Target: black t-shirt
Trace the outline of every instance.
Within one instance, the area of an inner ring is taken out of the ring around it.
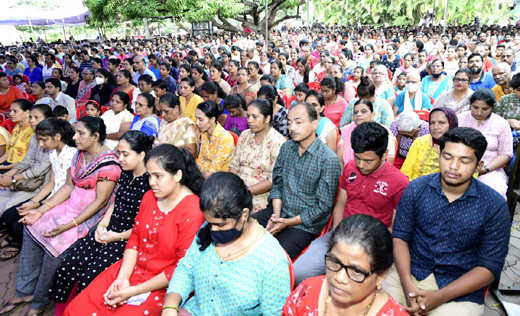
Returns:
[[[82,80],[79,80],[75,83],[77,84],[74,84],[71,82],[68,83],[66,91],[64,93],[68,95],[74,99],[76,99],[77,95],[78,95],[79,85],[81,81]]]

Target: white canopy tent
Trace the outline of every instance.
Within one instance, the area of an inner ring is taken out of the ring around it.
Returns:
[[[22,7],[6,9],[0,16],[0,25],[20,25],[43,26],[78,26],[85,25],[85,16],[90,16],[88,9],[82,6],[74,6],[70,7],[63,7],[59,9],[51,11],[46,11],[28,7]]]
[[[42,10],[32,7],[23,7],[11,8],[5,9],[0,17],[0,42],[7,44],[12,44],[16,41],[22,41],[21,32],[17,31],[14,27],[20,25],[41,26],[62,26],[64,39],[66,38],[64,26],[81,26],[86,24],[85,17],[91,16],[89,10],[85,7],[76,3],[71,3],[55,10],[49,11]]]

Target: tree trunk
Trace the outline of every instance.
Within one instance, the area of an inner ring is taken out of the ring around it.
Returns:
[[[192,32],[193,31],[189,29],[182,25],[182,24],[178,22],[174,23],[176,24],[176,26],[182,29],[188,33],[191,34]]]

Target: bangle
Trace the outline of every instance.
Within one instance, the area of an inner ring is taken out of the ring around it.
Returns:
[[[30,202],[32,202],[34,204],[39,204],[39,203],[34,201],[34,200],[31,199]]]
[[[97,225],[103,227],[106,229],[107,229],[109,228],[105,225],[100,223],[100,224]]]
[[[124,241],[124,237],[123,232],[120,233],[121,236],[121,240],[119,241]]]
[[[48,201],[45,201],[44,204],[45,204],[51,208],[51,209],[55,206],[51,205]]]
[[[72,220],[76,227],[78,227],[79,226],[76,221],[74,216],[73,218],[72,216]]]
[[[178,313],[179,309],[177,306],[176,306],[164,306],[163,305],[162,310],[169,309],[175,309]]]

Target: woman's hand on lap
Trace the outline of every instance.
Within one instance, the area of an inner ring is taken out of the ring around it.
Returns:
[[[129,294],[125,292],[121,292],[126,289],[130,288],[129,280],[123,279],[116,279],[112,284],[104,295],[104,299],[107,304],[115,308],[117,304],[123,305],[127,298],[131,297],[133,295],[129,295],[128,297],[123,297],[122,294]]]
[[[24,211],[27,211],[39,208],[39,204],[32,201],[28,201],[17,208],[17,210],[19,213],[19,214]]]
[[[29,210],[31,211],[27,211],[19,212],[20,217],[21,216],[24,216],[18,222],[24,225],[32,225],[37,221],[43,216],[43,214],[37,210]]]
[[[106,244],[118,241],[122,240],[121,239],[121,235],[122,234],[111,231],[107,231],[100,235],[99,241],[96,239],[99,243],[102,243]]]
[[[57,236],[66,231],[70,229],[66,226],[68,225],[59,225],[47,231],[43,231],[42,234],[43,236],[47,238],[51,238]]]
[[[105,244],[107,243],[105,240],[104,236],[107,232],[107,229],[104,227],[100,225],[98,225],[96,230],[95,233],[95,241],[99,243]]]

